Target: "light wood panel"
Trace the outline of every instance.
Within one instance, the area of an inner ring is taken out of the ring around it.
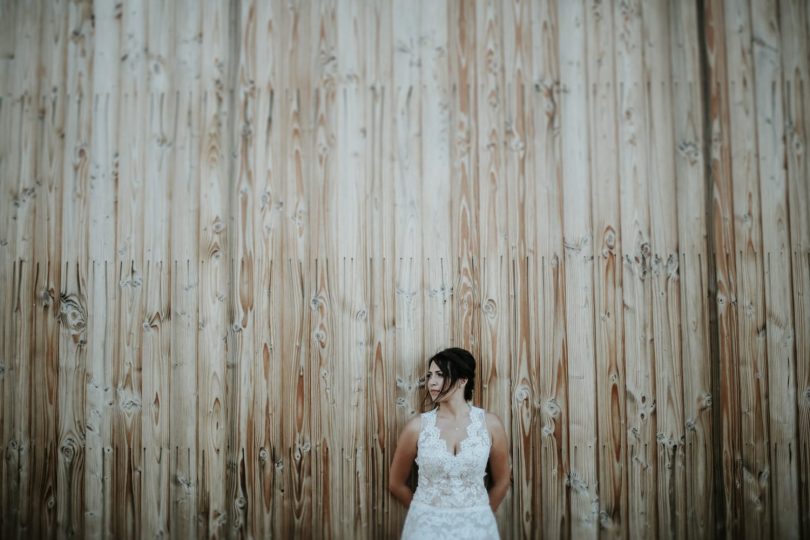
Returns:
[[[810,201],[806,148],[809,11],[801,0],[692,1],[476,0],[140,1],[127,2],[0,2],[0,447],[0,536],[5,537],[287,537],[374,538],[397,536],[406,513],[387,493],[388,470],[400,428],[423,407],[425,359],[444,346],[464,346],[479,359],[474,401],[501,416],[509,436],[514,482],[497,516],[503,537],[797,537],[810,534]]]

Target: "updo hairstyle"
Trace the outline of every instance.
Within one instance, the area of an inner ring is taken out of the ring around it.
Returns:
[[[428,368],[431,363],[435,363],[444,376],[444,384],[436,400],[447,394],[460,379],[466,379],[466,383],[464,389],[464,397],[465,401],[471,401],[473,396],[476,361],[472,354],[468,351],[462,348],[452,347],[443,350],[432,356],[428,362]]]

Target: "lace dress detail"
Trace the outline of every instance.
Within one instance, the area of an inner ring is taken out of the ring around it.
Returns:
[[[491,446],[491,439],[486,426],[485,411],[471,406],[469,424],[466,431],[466,438],[459,443],[458,453],[454,455],[440,435],[440,431],[436,425],[436,409],[421,415],[421,429],[417,444],[418,484],[403,529],[402,538],[410,540],[427,538],[436,539],[495,539],[499,538],[496,521],[489,505],[489,497],[484,485],[484,479]]]

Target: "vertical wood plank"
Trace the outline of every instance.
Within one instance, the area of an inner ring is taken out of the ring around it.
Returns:
[[[200,54],[202,83],[205,94],[197,98],[202,107],[201,129],[202,135],[199,225],[197,229],[200,263],[199,311],[202,330],[198,335],[197,385],[199,394],[198,409],[198,486],[197,536],[225,536],[229,528],[229,506],[226,499],[227,434],[229,415],[226,385],[228,361],[230,357],[228,335],[228,301],[231,291],[232,224],[229,219],[230,125],[231,104],[228,66],[221,59],[227,56],[230,27],[230,6],[208,1],[201,9],[203,43]]]
[[[174,394],[195,396],[194,387],[186,388],[190,381],[194,381],[196,362],[198,320],[195,300],[198,293],[198,277],[196,265],[189,261],[173,261],[171,274],[170,351],[171,366],[169,374],[169,423],[171,427],[168,450],[171,454],[169,474],[170,478],[169,497],[172,505],[169,511],[171,532],[181,538],[192,538],[195,532],[197,493],[197,446],[193,438],[196,431],[196,399],[173,399]]]
[[[30,501],[31,521],[28,533],[34,536],[54,536],[56,532],[56,520],[54,500],[56,485],[56,462],[53,442],[58,436],[56,418],[59,334],[57,329],[59,267],[45,262],[36,262],[32,293],[34,312],[31,335],[31,381],[30,422],[32,470]]]
[[[806,3],[794,1],[779,2],[780,27],[782,43],[781,51],[785,129],[787,208],[789,214],[793,296],[793,317],[795,328],[796,377],[797,385],[797,439],[796,443],[798,470],[798,512],[800,523],[799,536],[810,534],[810,449],[810,368],[803,359],[810,358],[810,270],[808,254],[810,250],[810,188],[806,181],[809,172],[806,155],[808,123],[810,119],[810,87],[807,83],[810,66],[808,62],[808,50],[807,30],[810,18]]]
[[[767,419],[770,460],[770,496],[773,507],[773,523],[769,534],[785,538],[798,538],[800,533],[796,449],[796,385],[795,329],[793,322],[791,259],[791,247],[786,166],[785,121],[783,97],[782,50],[779,7],[776,1],[751,0],[752,52],[755,74],[754,96],[756,113],[758,172],[762,225],[762,254],[764,269],[764,299],[767,354]]]
[[[85,474],[84,469],[86,432],[85,427],[85,405],[87,394],[85,384],[88,367],[87,349],[89,308],[88,301],[88,268],[73,261],[66,261],[60,293],[60,327],[58,393],[59,398],[58,411],[59,437],[58,441],[59,461],[57,467],[57,495],[56,500],[58,537],[81,536],[84,530],[84,516],[92,507],[85,498]],[[102,514],[103,510],[97,509],[98,515],[90,514],[90,519]],[[88,479],[93,480],[88,468]],[[93,320],[98,315],[92,313]],[[91,283],[95,287],[95,278]]]
[[[450,127],[453,134],[451,141],[451,199],[453,203],[451,211],[452,250],[450,255],[455,257],[455,273],[457,277],[454,288],[453,325],[453,343],[470,351],[476,359],[480,359],[480,300],[477,295],[480,288],[479,283],[480,248],[478,235],[479,185],[478,171],[475,165],[477,134],[477,117],[475,57],[476,35],[476,6],[472,3],[450,3],[448,17],[448,40],[451,45],[449,67],[451,80],[456,81],[452,94]]]
[[[415,9],[413,2],[394,0],[391,12],[394,47],[392,62],[393,149],[395,264],[395,363],[394,368],[396,384],[395,397],[395,421],[397,435],[411,417],[422,411],[423,386],[427,360],[422,343],[424,324],[421,316],[423,301],[421,292],[422,260],[422,236],[419,224],[422,220],[421,190],[423,185],[421,172],[422,148],[420,137],[421,99],[423,94],[420,82],[420,57],[417,49],[421,9]],[[397,504],[392,510],[388,530],[401,531],[406,512],[402,505]]]
[[[622,263],[622,287],[626,377],[626,420],[628,455],[628,534],[648,537],[657,531],[656,478],[656,416],[655,367],[653,358],[652,299],[651,267],[653,254],[651,245],[649,187],[646,178],[650,175],[647,142],[645,95],[642,49],[637,45],[643,42],[642,3],[634,2],[616,6],[617,36],[617,74],[618,138],[621,143],[619,155]]]
[[[31,371],[30,431],[32,440],[32,490],[30,496],[31,526],[29,534],[35,537],[54,537],[57,533],[56,523],[57,451],[58,429],[57,425],[59,334],[58,324],[61,271],[61,220],[64,181],[63,176],[65,113],[68,101],[65,94],[65,68],[68,28],[67,7],[65,3],[48,3],[43,6],[40,41],[39,115],[37,157],[35,177],[41,191],[35,201],[34,252],[32,259],[36,265],[33,294],[36,316],[30,337],[32,350]]]
[[[188,85],[183,83],[193,78],[193,74],[199,75],[199,60],[195,58],[195,53],[199,55],[199,45],[195,37],[199,31],[199,9],[196,2],[179,1],[170,4],[156,0],[146,0],[145,10],[146,14],[146,42],[149,50],[143,51],[146,55],[145,61],[147,65],[145,80],[147,91],[151,94],[171,93],[175,88],[171,79],[172,75],[177,82],[177,89],[188,90]],[[176,17],[176,11],[182,13],[183,17]],[[174,70],[168,69],[172,63]],[[173,28],[174,32],[169,31]]]
[[[336,139],[338,87],[336,48],[337,28],[335,23],[337,6],[331,2],[324,2],[312,13],[312,26],[317,29],[317,50],[321,51],[320,60],[313,69],[316,79],[313,83],[313,144],[316,158],[311,168],[311,177],[308,182],[310,197],[310,254],[308,258],[313,264],[311,281],[313,289],[310,302],[311,316],[311,349],[313,400],[312,439],[317,458],[313,460],[313,491],[318,495],[313,507],[313,528],[322,531],[323,538],[333,538],[339,534],[339,511],[340,497],[334,496],[333,489],[337,485],[340,466],[340,448],[337,440],[339,425],[336,408],[335,377],[338,365],[335,359],[338,336],[336,322],[338,315],[335,293],[336,229],[330,216],[339,216],[331,186],[337,173]]]
[[[512,319],[510,296],[511,274],[511,261],[507,256],[482,257],[481,266],[481,295],[482,304],[481,355],[478,367],[481,379],[481,406],[489,412],[496,414],[502,421],[506,429],[507,437],[511,437],[511,369],[512,361],[509,325]],[[505,499],[496,515],[502,533],[508,533],[508,521],[512,514],[512,502]]]
[[[479,193],[479,232],[481,267],[481,350],[479,359],[481,406],[501,419],[510,438],[512,433],[511,410],[511,371],[513,355],[509,326],[511,318],[509,229],[505,163],[505,109],[504,50],[502,38],[503,16],[501,3],[486,1],[477,6],[476,13],[476,64],[476,106],[478,126],[477,138]],[[513,515],[512,494],[507,494],[496,515],[502,535],[509,535],[509,522]]]
[[[644,80],[647,90],[645,109],[647,123],[646,134],[649,151],[649,196],[652,256],[653,322],[653,350],[655,358],[655,376],[657,472],[658,534],[682,539],[686,534],[683,396],[683,376],[681,352],[680,281],[676,184],[674,156],[672,88],[668,4],[661,2],[648,2],[643,5]]]
[[[731,104],[725,99],[729,86],[724,5],[717,0],[706,3],[704,13],[706,46],[708,115],[710,142],[711,205],[709,211],[712,234],[708,235],[709,289],[714,293],[715,303],[710,307],[712,348],[719,357],[719,367],[713,375],[720,402],[714,410],[713,422],[720,430],[720,440],[714,447],[714,464],[719,469],[714,482],[714,491],[723,495],[715,500],[715,526],[718,534],[728,537],[739,537],[741,533],[742,491],[741,459],[740,378],[737,357],[737,283],[736,252],[733,217],[734,209],[729,121]]]
[[[593,150],[592,159],[593,198],[592,206],[595,256],[594,301],[596,388],[598,443],[597,447],[599,500],[599,525],[610,537],[622,537],[627,534],[627,486],[626,473],[627,447],[625,423],[626,411],[624,396],[625,376],[623,342],[621,330],[623,326],[621,245],[619,233],[620,229],[619,185],[616,139],[617,130],[613,6],[599,3],[589,3],[586,15],[589,55],[587,66],[589,104],[590,146]]]
[[[371,346],[371,365],[367,381],[369,397],[369,412],[367,418],[369,449],[371,461],[370,473],[373,482],[368,496],[370,525],[369,536],[373,538],[393,532],[388,526],[388,517],[392,512],[391,506],[399,504],[388,497],[388,468],[393,456],[394,444],[398,435],[387,420],[393,416],[396,404],[391,398],[390,389],[396,385],[394,371],[390,366],[390,359],[394,353],[394,303],[393,266],[390,258],[372,259],[371,266],[372,275],[369,280],[373,298],[371,306],[372,323]]]
[[[61,267],[61,240],[59,230],[61,223],[62,179],[64,144],[65,111],[66,107],[64,62],[66,53],[67,25],[66,5],[62,3],[49,3],[43,6],[40,52],[39,61],[42,67],[38,99],[37,161],[35,167],[35,181],[39,192],[35,202],[37,219],[34,224],[34,250],[33,259],[45,264],[48,260],[57,272]]]
[[[567,495],[566,476],[569,466],[568,439],[568,379],[565,283],[563,248],[563,191],[561,161],[560,110],[561,89],[559,63],[559,27],[557,1],[539,2],[532,6],[531,21],[533,41],[532,65],[533,91],[532,100],[532,124],[534,136],[530,138],[533,150],[528,154],[534,157],[532,171],[539,183],[537,193],[537,262],[535,266],[539,308],[536,312],[540,325],[539,341],[540,417],[542,427],[539,439],[540,495],[535,510],[543,536],[564,538],[570,536],[570,500]]]
[[[421,185],[420,199],[422,222],[419,227],[422,238],[422,257],[431,261],[427,263],[429,269],[441,259],[447,259],[450,253],[451,229],[451,191],[449,153],[451,141],[450,110],[451,89],[448,78],[449,61],[447,44],[448,28],[448,7],[446,3],[423,0],[419,4],[420,28],[413,51],[420,63],[418,103],[420,115],[416,117],[419,124],[421,146],[419,168],[419,181]],[[426,353],[433,354],[433,349],[444,345],[437,342],[426,341]],[[431,321],[426,319],[426,329],[430,328]],[[432,312],[427,308],[425,316]]]
[[[229,275],[230,271],[227,210],[225,204],[227,197],[227,133],[224,129],[224,97],[219,91],[211,89],[202,97],[203,118],[201,122],[202,129],[200,209],[200,224],[197,231],[200,253],[198,300],[199,312],[198,354],[196,372],[199,396],[198,405],[198,481],[198,535],[220,535],[227,530],[227,510],[224,498],[226,437],[225,364],[228,354],[226,343],[228,330],[226,301],[230,292]],[[221,15],[211,17],[221,22]]]
[[[566,319],[567,328],[576,330],[576,338],[568,341],[569,379],[569,394],[578,396],[571,404],[569,422],[570,466],[567,479],[571,494],[571,536],[579,538],[598,536],[597,447],[598,434],[595,416],[596,408],[593,275],[594,258],[591,206],[591,185],[589,174],[593,168],[588,144],[589,130],[587,122],[588,92],[586,65],[588,50],[584,2],[566,2],[560,9],[560,35],[566,35],[567,45],[560,48],[560,78],[563,91],[561,102],[561,144],[563,188],[563,240],[565,249]]]
[[[534,468],[531,440],[536,390],[535,357],[532,335],[531,295],[530,258],[534,253],[536,228],[531,226],[531,216],[536,215],[534,183],[528,173],[529,169],[527,146],[530,134],[527,92],[531,63],[531,48],[529,3],[514,2],[503,5],[503,44],[506,87],[505,96],[505,174],[510,180],[505,187],[507,192],[506,202],[510,210],[508,223],[511,263],[512,301],[510,338],[512,351],[512,401],[511,420],[513,479],[522,488],[511,490],[506,503],[512,505],[512,516],[509,520],[510,530],[504,532],[513,537],[520,534],[525,537],[531,529],[531,514],[533,503],[533,490],[529,488],[537,477]]]
[[[427,370],[427,355],[423,353],[422,337],[423,327],[422,311],[423,297],[420,291],[422,267],[420,259],[399,257],[396,266],[395,296],[396,362],[395,367],[396,379],[396,416],[397,434],[402,429],[410,418],[423,411],[424,374]],[[405,510],[398,504],[394,510],[390,525],[396,531],[401,531],[405,516]]]
[[[119,262],[114,271],[114,286],[118,288],[118,300],[114,315],[117,336],[112,365],[112,407],[108,413],[111,417],[114,466],[112,473],[113,503],[112,513],[116,516],[114,534],[120,537],[136,537],[140,535],[142,491],[141,460],[143,451],[142,426],[143,397],[142,392],[143,355],[144,285],[143,270],[135,266],[134,262],[127,263]]]
[[[16,276],[16,262],[8,261],[4,255],[3,260],[4,267],[0,276],[0,281],[2,300],[0,304],[2,311],[2,350],[3,359],[0,368],[0,400],[6,412],[6,396],[11,392],[9,369],[11,364],[13,325],[14,320],[12,303],[10,300],[13,296],[13,287]],[[11,419],[6,413],[0,416],[0,449],[3,453],[3,461],[0,466],[0,503],[4,511],[0,515],[0,530],[5,534],[12,521],[9,517],[11,513],[6,489],[11,473],[6,458],[9,439],[7,430],[11,424]]]
[[[202,172],[207,166],[200,161],[209,155],[201,142],[207,139],[201,132],[200,106],[195,103],[191,92],[184,91],[173,94],[152,94],[151,109],[154,120],[148,152],[155,164],[165,159],[165,175],[167,187],[160,189],[160,175],[149,176],[148,192],[165,191],[172,195],[164,208],[154,208],[157,220],[166,219],[172,236],[168,246],[170,257],[164,264],[171,264],[170,359],[168,414],[171,431],[168,448],[174,453],[170,493],[172,504],[170,525],[174,534],[181,538],[193,537],[196,533],[200,492],[199,475],[201,448],[207,448],[208,440],[197,440],[201,409],[198,380],[199,348],[206,322],[208,306],[200,302],[203,288],[200,259],[208,246],[199,245],[197,237],[200,217],[197,195]],[[167,247],[157,243],[152,248],[152,254]],[[144,226],[150,230],[157,224],[149,223]]]
[[[751,537],[768,536],[771,530],[772,510],[769,475],[771,468],[769,453],[767,398],[766,315],[765,309],[763,267],[762,223],[757,162],[757,138],[754,59],[752,55],[752,37],[751,15],[747,4],[731,4],[725,14],[728,64],[736,67],[729,75],[728,100],[730,104],[729,126],[731,147],[734,208],[734,225],[738,278],[737,302],[742,311],[738,318],[740,382],[740,398],[742,449],[743,512],[741,516],[745,535]]]
[[[2,81],[2,86],[0,86],[0,95],[5,97],[11,94],[10,87],[14,82],[11,72],[14,66],[14,55],[17,31],[16,18],[17,2],[10,0],[4,0],[0,5],[0,39],[0,81]]]
[[[58,452],[56,506],[57,536],[81,535],[85,525],[88,537],[98,537],[105,533],[103,520],[109,514],[111,490],[105,486],[104,449],[110,449],[111,438],[109,409],[107,405],[111,399],[111,377],[103,359],[112,358],[115,342],[102,337],[113,334],[113,309],[107,287],[113,287],[103,257],[94,262],[90,256],[89,236],[91,144],[94,125],[92,84],[94,39],[92,25],[92,6],[90,2],[79,2],[68,5],[68,23],[72,38],[67,40],[66,63],[67,93],[63,171],[62,229],[73,231],[60,237],[63,271],[60,282],[60,318],[58,396],[57,420],[60,437],[54,442]],[[78,429],[82,422],[86,423],[85,445],[96,451],[76,452],[80,441]],[[94,299],[93,316],[89,317],[86,291]],[[89,271],[92,290],[86,288]]]
[[[269,450],[270,471],[265,472],[265,486],[266,494],[265,499],[270,499],[266,503],[269,507],[269,522],[265,522],[274,536],[280,535],[286,526],[285,513],[287,503],[284,497],[287,487],[285,478],[281,415],[282,403],[286,399],[283,391],[286,382],[283,378],[283,364],[281,360],[284,350],[283,319],[286,303],[284,275],[284,262],[279,255],[279,259],[271,259],[271,280],[269,294],[269,303],[280,316],[271,319],[269,332],[271,346],[269,351],[270,379],[273,383],[269,411],[268,425],[269,437],[272,445]]]
[[[712,397],[712,359],[710,351],[708,320],[708,249],[705,232],[711,224],[707,220],[706,156],[705,123],[703,104],[706,97],[701,86],[698,15],[696,5],[680,3],[670,5],[670,39],[675,158],[675,175],[677,182],[678,239],[681,251],[679,268],[681,287],[681,336],[685,446],[686,535],[705,539],[714,533],[714,499],[720,495],[713,492],[714,466],[712,459],[712,447],[716,442],[717,427],[712,424],[712,407],[720,405]]]
[[[67,93],[89,99],[93,92],[93,73],[94,65],[92,61],[95,43],[93,29],[92,0],[82,0],[78,2],[73,2],[68,5],[68,27],[71,33],[71,39],[67,41],[67,59],[66,63],[67,81]],[[70,142],[73,138],[65,138]]]
[[[284,510],[289,514],[280,516],[282,520],[282,530],[306,536],[311,534],[312,504],[312,494],[310,490],[312,463],[310,420],[311,404],[311,390],[307,387],[310,376],[307,359],[309,354],[309,342],[304,333],[309,327],[309,309],[304,308],[309,305],[305,300],[306,277],[302,261],[288,259],[283,262],[284,302],[287,310],[281,324],[280,340],[281,352],[281,409],[289,412],[280,416],[282,462],[288,470],[285,475]]]
[[[140,321],[143,336],[141,340],[142,352],[142,381],[141,436],[143,452],[141,498],[139,504],[142,511],[142,534],[150,536],[169,535],[170,485],[169,471],[172,454],[170,447],[170,416],[169,397],[171,393],[170,381],[171,343],[171,263],[164,265],[163,261],[146,260],[143,299],[143,315]]]
[[[42,29],[41,25],[42,19],[43,5],[38,2],[17,8],[11,13],[13,24],[15,25],[13,50],[12,54],[13,66],[11,73],[11,79],[8,84],[9,94],[15,98],[33,97],[37,95],[41,74],[39,69],[40,45],[39,35]]]
[[[232,100],[235,108],[231,133],[233,162],[229,195],[229,213],[234,224],[231,273],[234,281],[234,293],[231,297],[230,322],[230,337],[231,341],[227,389],[230,418],[228,425],[228,473],[226,481],[226,496],[232,517],[230,534],[250,535],[250,524],[247,512],[254,501],[248,499],[247,479],[252,477],[252,465],[256,462],[250,459],[254,452],[251,414],[252,396],[252,383],[255,379],[254,359],[255,315],[254,305],[256,301],[254,253],[254,219],[255,181],[254,142],[257,95],[254,79],[255,75],[255,4],[248,2],[241,5],[238,12],[231,15],[235,21],[237,36],[231,36],[229,55],[239,61],[234,93]]]
[[[28,518],[27,497],[29,488],[30,466],[29,459],[31,442],[29,429],[28,414],[26,407],[30,385],[25,383],[30,379],[29,371],[30,361],[30,333],[32,329],[32,314],[31,298],[33,274],[30,261],[17,260],[13,267],[12,287],[9,314],[11,331],[8,364],[4,377],[5,386],[4,391],[4,438],[6,443],[3,449],[5,483],[3,494],[7,516],[4,520],[3,536],[14,537],[22,535],[28,527]]]
[[[421,178],[422,148],[420,140],[420,122],[414,120],[421,117],[421,89],[418,69],[420,62],[413,35],[419,31],[419,10],[413,9],[410,2],[395,0],[391,15],[397,23],[393,29],[393,39],[397,45],[393,56],[394,70],[393,78],[395,91],[394,104],[394,147],[395,217],[395,245],[396,257],[400,258],[398,267],[410,271],[412,257],[422,258],[422,236],[419,227],[422,217],[421,192],[422,182]],[[408,264],[404,268],[403,261]]]

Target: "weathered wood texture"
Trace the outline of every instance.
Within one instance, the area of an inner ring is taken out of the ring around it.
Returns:
[[[509,434],[514,483],[497,515],[504,538],[810,537],[810,169],[807,158],[810,111],[810,10],[804,0],[320,0],[1,1],[0,22],[0,537],[264,537],[395,538],[406,514],[385,489],[398,431],[422,405],[425,359],[442,346],[463,345],[480,360],[474,400],[501,416]]]

